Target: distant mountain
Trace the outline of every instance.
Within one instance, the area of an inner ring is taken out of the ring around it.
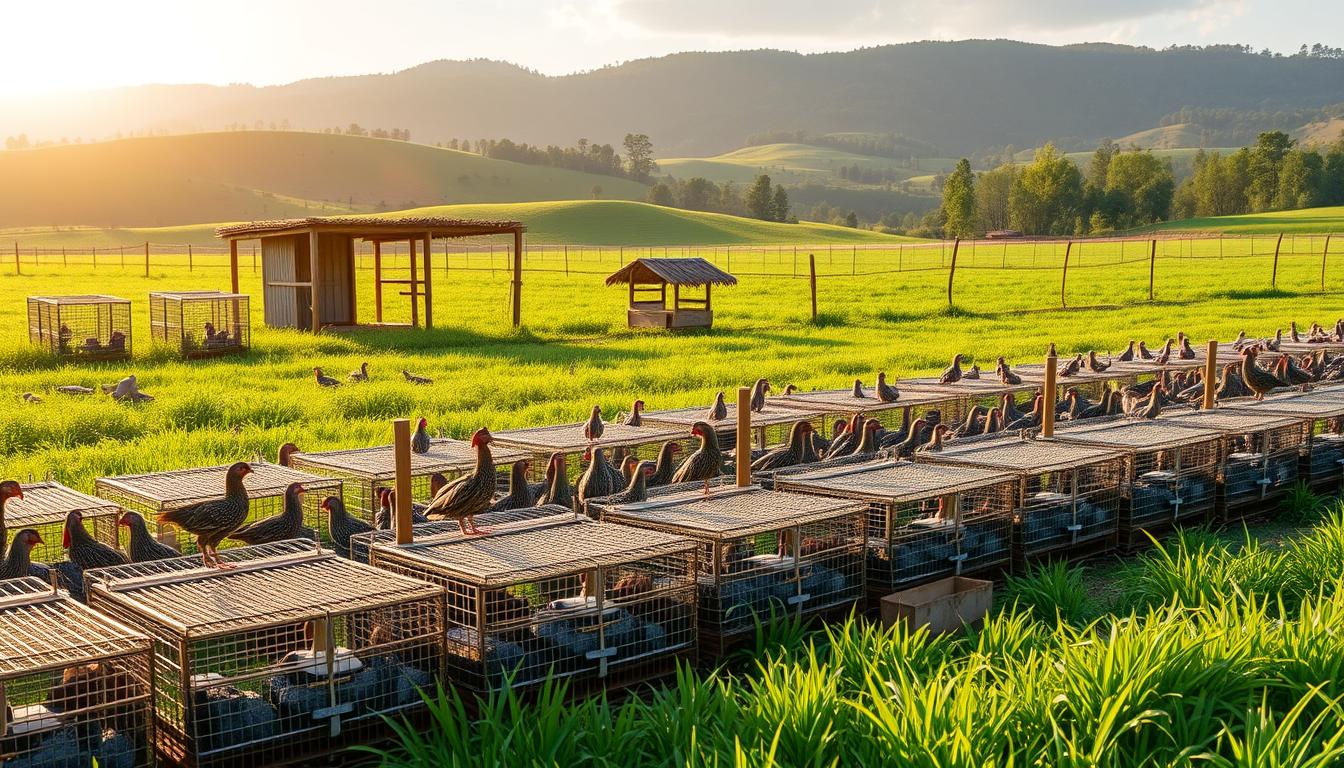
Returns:
[[[42,225],[161,226],[193,222],[361,212],[458,203],[498,203],[591,198],[597,186],[604,198],[641,200],[648,194],[645,186],[631,180],[485,158],[478,155],[400,141],[302,132],[241,131],[141,138],[0,152],[0,227]]]
[[[315,79],[274,87],[177,85],[136,87],[0,105],[0,136],[24,133],[39,139],[105,137],[120,131],[220,129],[232,123],[283,123],[305,130],[359,123],[366,127],[409,128],[414,141],[431,143],[456,138],[509,137],[523,142],[569,144],[579,137],[617,145],[626,132],[648,132],[662,156],[713,155],[739,147],[749,135],[775,130],[892,132],[932,144],[948,155],[962,155],[987,146],[1031,147],[1055,137],[1090,141],[1152,128],[1166,115],[1187,106],[1268,109],[1314,107],[1344,101],[1344,60],[1251,55],[1232,48],[1166,51],[1098,44],[1057,47],[1000,40],[916,43],[813,55],[767,50],[718,53],[686,53],[637,61],[580,74],[551,78],[507,64],[485,61],[437,61],[392,74]]]

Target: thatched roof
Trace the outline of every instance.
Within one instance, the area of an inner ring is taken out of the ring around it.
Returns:
[[[237,240],[296,233],[313,230],[345,233],[371,240],[408,239],[429,233],[432,238],[449,238],[512,233],[526,230],[518,221],[489,221],[435,217],[407,217],[395,218],[371,216],[334,216],[330,217],[313,217],[257,221],[224,226],[217,229],[215,234],[220,238]]]
[[[737,279],[701,257],[686,258],[638,258],[607,278],[606,285],[630,283],[662,283],[693,286],[708,285],[737,285]]]

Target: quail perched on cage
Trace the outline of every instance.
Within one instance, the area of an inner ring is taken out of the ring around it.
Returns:
[[[250,545],[257,545],[304,537],[304,523],[303,501],[305,490],[301,483],[296,482],[288,485],[285,491],[282,510],[279,514],[267,517],[249,524],[229,534],[228,538]]]
[[[691,427],[691,435],[700,439],[700,446],[686,458],[678,468],[672,479],[673,483],[705,481],[705,492],[708,493],[708,481],[721,476],[723,469],[723,458],[719,447],[716,433],[708,422],[698,421]]]
[[[677,468],[675,456],[681,450],[681,446],[674,441],[665,441],[660,448],[655,466],[655,471],[648,479],[648,486],[653,487],[665,485],[670,483]]]
[[[131,561],[136,563],[175,558],[182,556],[178,550],[160,542],[151,535],[142,516],[135,511],[126,511],[118,519],[118,525],[126,527],[129,532],[127,550]]]
[[[130,561],[124,553],[93,538],[83,526],[83,515],[79,510],[67,513],[63,538],[63,548],[67,549],[70,561],[82,569],[106,567],[128,564]]]
[[[602,417],[601,409],[600,405],[594,405],[591,410],[590,417],[583,425],[583,435],[590,445],[601,438],[605,427]]]
[[[427,426],[427,419],[421,417],[418,421],[417,429],[413,434],[411,438],[410,445],[411,451],[418,454],[424,454],[428,453],[431,447],[431,438]]]
[[[1127,348],[1119,355],[1115,359],[1120,362],[1129,362],[1134,360],[1136,356],[1135,341],[1131,339],[1128,343]]]
[[[25,577],[31,575],[32,569],[31,550],[37,546],[44,543],[39,533],[33,529],[23,529],[18,532],[10,546],[4,561],[0,565],[0,580],[5,580]],[[4,539],[0,536],[0,546],[4,545]]]
[[[715,400],[706,415],[707,420],[714,422],[725,420],[728,415],[728,411],[723,391],[719,391],[716,395]]]
[[[527,459],[515,461],[510,470],[509,493],[493,503],[489,511],[494,512],[505,511],[530,507],[536,505],[536,499],[527,478],[527,473],[530,463]]]
[[[843,431],[834,436],[827,451],[827,458],[848,455],[857,445],[861,436],[860,432],[864,419],[862,411],[856,411],[850,418],[841,422],[844,426]]]
[[[878,371],[875,389],[877,396],[880,402],[887,403],[896,402],[900,395],[898,389],[893,385],[887,383],[885,371]]]
[[[164,512],[158,515],[157,522],[172,524],[196,536],[204,565],[209,567],[229,568],[233,567],[220,560],[217,550],[218,544],[243,525],[249,513],[249,501],[243,478],[254,470],[245,462],[237,462],[229,467],[226,473],[224,496]]]
[[[771,386],[768,380],[764,378],[760,378],[754,383],[750,396],[749,403],[751,412],[761,412],[765,408],[766,400],[766,396],[771,390]]]
[[[1273,374],[1260,367],[1257,363],[1258,350],[1253,345],[1242,350],[1241,378],[1254,395],[1256,400],[1262,400],[1264,396],[1276,387],[1286,386],[1286,383]]]
[[[581,505],[592,499],[610,495],[623,485],[618,471],[614,471],[608,463],[601,447],[585,450],[584,457],[588,464],[578,481],[576,490]]]
[[[351,557],[351,551],[350,540],[352,536],[371,532],[375,529],[370,524],[348,514],[342,499],[337,496],[328,496],[321,501],[320,508],[327,514],[328,524],[328,532],[333,543],[334,550],[340,555],[347,558]]]
[[[1196,353],[1190,343],[1189,337],[1182,332],[1178,332],[1178,358],[1184,360],[1192,360],[1196,358]]]
[[[963,356],[959,353],[953,356],[951,363],[942,373],[939,380],[939,384],[950,384],[955,383],[961,380],[963,373],[960,365]]]
[[[471,445],[476,451],[475,466],[471,472],[451,482],[437,493],[425,509],[425,515],[431,519],[452,519],[458,521],[463,533],[471,536],[487,532],[475,525],[474,516],[488,510],[493,499],[496,482],[496,470],[489,446],[494,440],[488,429],[479,428],[472,436]]]
[[[655,462],[647,461],[641,461],[635,465],[625,489],[612,496],[611,502],[615,504],[624,504],[640,502],[647,500],[648,478],[655,473]]]
[[[1153,359],[1154,363],[1158,365],[1165,365],[1170,361],[1174,346],[1174,341],[1168,337],[1162,349]]]
[[[768,452],[754,461],[751,466],[752,471],[770,471],[803,463],[814,462],[818,460],[812,450],[811,435],[813,428],[809,421],[798,421],[791,428],[787,443]]]
[[[861,379],[855,378],[851,392],[851,396],[856,399],[862,399],[867,397],[867,395],[864,391]]]
[[[646,403],[641,399],[637,399],[632,402],[631,411],[624,418],[623,423],[628,426],[642,426],[642,412]]]

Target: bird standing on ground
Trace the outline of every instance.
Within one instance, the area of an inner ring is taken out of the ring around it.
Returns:
[[[433,380],[427,377],[422,376],[411,373],[403,368],[402,373],[404,378],[410,383],[417,385],[428,385],[433,383]]]
[[[249,512],[249,501],[243,478],[252,472],[251,466],[245,462],[237,462],[229,467],[226,473],[224,496],[160,513],[156,520],[161,524],[172,524],[190,533],[195,534],[204,565],[226,569],[234,567],[220,560],[217,551],[218,544],[244,524]]]
[[[0,565],[0,581],[25,577],[29,576],[32,570],[31,550],[38,545],[44,543],[37,531],[33,529],[23,529],[18,532],[10,546],[6,558]],[[4,539],[0,539],[0,546],[4,544]]]
[[[953,356],[951,363],[942,373],[939,380],[939,384],[952,384],[962,379],[962,371],[960,365],[962,358],[962,354],[958,353]]]
[[[126,511],[118,518],[118,525],[128,528],[127,552],[132,563],[137,563],[176,558],[182,556],[178,550],[159,541],[152,536],[143,517],[135,511]]]
[[[231,533],[228,538],[250,545],[259,545],[303,537],[303,502],[305,490],[301,483],[296,482],[288,485],[284,493],[281,512],[246,525]]]
[[[320,367],[314,367],[313,371],[315,376],[315,380],[320,386],[325,387],[332,388],[341,386],[341,383],[335,379],[328,376],[324,375]]]
[[[425,454],[429,452],[431,445],[431,438],[427,428],[427,418],[421,417],[418,422],[417,428],[415,432],[411,437],[410,446],[412,453]]]
[[[637,427],[642,425],[642,412],[646,403],[641,399],[636,399],[632,404],[630,413],[625,418],[623,423],[628,426],[633,426]]]
[[[328,533],[332,540],[334,550],[343,557],[351,558],[351,546],[350,541],[352,536],[369,533],[375,529],[369,523],[349,515],[341,498],[337,496],[328,496],[321,501],[320,508],[327,514],[328,526]]]
[[[899,399],[900,394],[896,387],[887,383],[885,372],[878,372],[875,390],[878,398],[880,402],[887,403],[895,402]]]
[[[494,441],[488,429],[481,427],[471,437],[471,445],[476,451],[476,463],[471,472],[453,481],[439,491],[426,507],[425,514],[430,519],[452,519],[457,521],[464,535],[475,535],[488,532],[475,526],[474,516],[487,510],[493,499],[496,482],[496,471],[489,445]]]
[[[728,410],[726,405],[724,392],[721,391],[716,394],[715,400],[706,415],[706,417],[709,421],[714,422],[725,420],[728,414]]]
[[[366,382],[369,380],[368,371],[368,364],[366,361],[361,363],[360,369],[352,372],[348,375],[348,379],[352,382]]]

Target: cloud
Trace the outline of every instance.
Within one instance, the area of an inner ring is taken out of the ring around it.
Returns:
[[[958,36],[1001,36],[1010,30],[1039,29],[1056,31],[1093,28],[1161,14],[1199,12],[1204,19],[1236,12],[1237,0],[1131,0],[1124,2],[1089,0],[943,0],[934,3],[929,0],[756,0],[617,0],[612,11],[626,22],[652,32],[751,38],[775,36],[798,38],[830,38],[844,35],[883,36],[910,40],[955,29]]]

